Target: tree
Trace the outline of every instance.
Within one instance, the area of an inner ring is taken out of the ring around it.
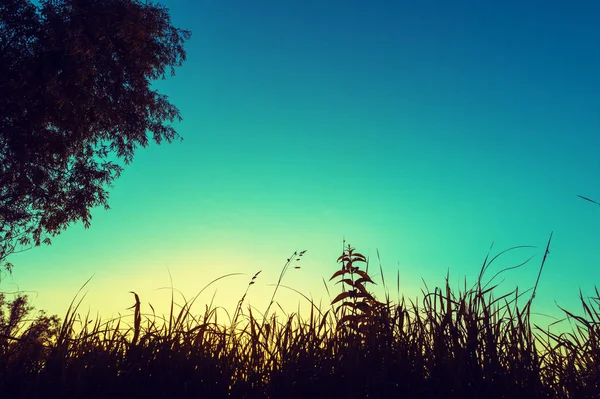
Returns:
[[[123,165],[132,162],[136,148],[181,138],[170,124],[181,119],[179,111],[166,97],[151,88],[151,81],[174,74],[174,69],[187,59],[183,44],[191,36],[191,32],[173,27],[167,9],[163,6],[135,0],[42,0],[37,7],[29,0],[0,0],[0,260],[10,272],[12,265],[5,262],[8,255],[50,240],[74,222],[82,221],[86,228],[90,226],[92,207],[101,206],[108,210],[108,189],[123,169]]]

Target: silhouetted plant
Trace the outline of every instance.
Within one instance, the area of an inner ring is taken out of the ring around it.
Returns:
[[[598,368],[600,333],[600,294],[588,301],[580,295],[585,314],[580,316],[563,309],[567,317],[576,321],[577,330],[559,334],[546,330],[532,331],[529,320],[531,300],[521,309],[516,300],[527,293],[516,290],[497,298],[493,296],[494,287],[482,283],[483,274],[496,257],[485,261],[477,283],[471,288],[453,292],[447,277],[445,287],[425,291],[423,301],[406,303],[402,297],[396,305],[379,303],[365,288],[372,280],[367,273],[366,258],[349,246],[338,260],[344,272],[336,271],[345,294],[324,313],[311,301],[310,315],[302,317],[296,313],[280,318],[270,311],[255,317],[253,308],[242,311],[245,293],[232,318],[210,303],[200,315],[191,311],[197,296],[179,306],[172,297],[169,318],[144,313],[137,295],[132,314],[105,321],[81,318],[77,310],[82,300],[73,299],[62,324],[55,318],[43,318],[28,328],[27,314],[31,311],[26,299],[8,302],[1,298],[0,389],[1,397],[28,398],[56,397],[73,398],[139,397],[223,398],[363,398],[367,397],[448,398],[597,399],[600,395]],[[284,266],[274,292],[280,287],[285,272],[295,265],[299,255],[290,257]],[[337,317],[336,310],[356,316],[352,318]],[[251,278],[248,287],[253,286],[259,273]]]
[[[368,263],[364,255],[355,251],[349,244],[336,261],[342,265],[341,269],[335,272],[330,279],[330,281],[339,277],[337,284],[342,284],[342,292],[333,299],[332,305],[340,303],[335,312],[341,311],[341,316],[338,321],[337,329],[349,328],[352,332],[359,335],[367,333],[377,319],[378,314],[384,305],[380,302],[366,289],[365,284],[375,284],[366,271],[360,269],[359,263]]]
[[[183,45],[192,33],[173,26],[167,8],[160,4],[137,0],[1,0],[0,8],[0,265],[10,270],[12,266],[5,258],[21,249],[46,243],[74,222],[81,221],[86,228],[91,224],[91,209],[98,206],[108,209],[108,188],[132,160],[137,149],[151,143],[171,142],[180,137],[171,124],[181,119],[179,110],[151,85],[152,81],[165,78],[185,62],[186,54]]]
[[[6,300],[6,294],[0,292],[0,386],[13,378],[24,378],[28,375],[35,375],[43,369],[50,347],[57,337],[59,322],[58,316],[47,316],[44,311],[40,311],[34,317],[30,318],[34,309],[28,302],[28,295],[15,294],[15,298],[11,301]]]

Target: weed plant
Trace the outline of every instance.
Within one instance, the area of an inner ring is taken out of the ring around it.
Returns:
[[[151,313],[142,313],[140,298],[134,293],[133,315],[104,321],[80,316],[77,311],[81,300],[72,302],[63,320],[40,313],[33,317],[25,296],[17,296],[11,302],[0,294],[0,396],[6,398],[382,398],[541,398],[600,399],[600,294],[592,298],[580,297],[584,314],[580,315],[561,309],[576,325],[571,332],[559,334],[530,324],[531,306],[540,277],[524,307],[516,304],[525,294],[516,290],[495,298],[492,279],[485,283],[482,276],[496,257],[484,262],[477,283],[472,287],[453,292],[446,277],[446,287],[423,291],[422,304],[400,298],[397,303],[391,302],[387,293],[381,302],[367,288],[374,285],[364,256],[347,245],[338,260],[341,265],[331,278],[341,290],[328,309],[322,309],[310,300],[310,313],[303,318],[296,313],[280,317],[272,309],[283,278],[290,269],[300,267],[298,262],[305,252],[295,253],[285,263],[267,309],[263,312],[244,304],[247,293],[261,272],[254,275],[232,315],[211,304],[205,306],[204,314],[194,315],[191,308],[198,296],[184,302],[178,309],[174,299],[168,317],[158,317],[150,305]]]

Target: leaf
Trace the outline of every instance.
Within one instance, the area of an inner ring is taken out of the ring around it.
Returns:
[[[371,295],[362,284],[355,282],[354,287],[356,288],[362,293],[368,296],[368,297],[372,297]]]
[[[352,295],[348,292],[343,292],[336,296],[336,297],[331,303],[332,305],[342,300],[350,297]]]
[[[359,253],[355,253],[353,256],[353,260],[356,261],[366,262],[366,257],[363,255]]]
[[[367,278],[361,277],[361,278],[356,280],[355,283],[362,284],[366,283],[367,282],[375,284],[371,278],[367,276]]]
[[[335,283],[338,284],[342,283],[347,284],[354,287],[354,283],[351,279],[347,278],[340,280],[339,281]]]
[[[348,273],[348,271],[344,269],[341,269],[334,273],[332,277],[331,277],[329,281],[333,280],[335,278],[344,274]]]
[[[355,270],[354,273],[358,274],[360,276],[365,279],[366,279],[371,283],[375,284],[367,273],[361,270]]]
[[[8,272],[11,276],[12,274],[12,270],[14,266],[12,263],[8,262],[6,262],[3,266]]]

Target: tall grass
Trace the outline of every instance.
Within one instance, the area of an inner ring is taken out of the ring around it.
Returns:
[[[190,310],[198,295],[178,307],[172,297],[170,315],[163,317],[143,312],[140,298],[134,293],[133,315],[104,321],[78,314],[79,301],[74,300],[62,321],[42,313],[32,318],[26,297],[17,296],[12,302],[0,295],[0,396],[8,398],[100,398],[115,397],[148,398],[567,398],[600,398],[600,295],[587,299],[580,293],[583,315],[561,309],[576,326],[571,332],[558,334],[530,323],[531,308],[539,278],[524,306],[518,307],[518,299],[529,294],[518,290],[496,297],[492,278],[486,283],[482,279],[495,257],[485,260],[476,285],[453,292],[447,278],[445,287],[424,291],[421,303],[399,298],[398,303],[391,302],[388,295],[380,302],[368,288],[375,284],[369,273],[367,259],[348,245],[338,259],[340,267],[331,277],[339,288],[329,308],[323,309],[302,294],[310,303],[310,313],[302,317],[295,313],[282,317],[271,311],[276,303],[276,293],[289,269],[296,268],[304,252],[296,253],[285,262],[267,309],[262,313],[245,303],[246,295],[258,278],[260,271],[252,277],[232,315],[210,303],[198,316]]]

